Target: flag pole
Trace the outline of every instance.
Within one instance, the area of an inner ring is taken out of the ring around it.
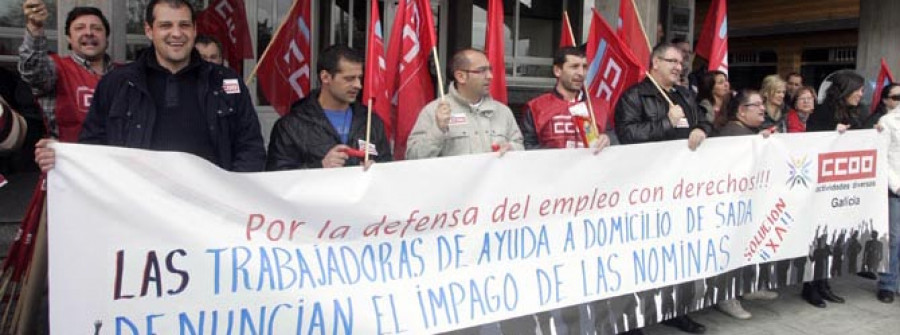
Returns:
[[[372,107],[374,100],[371,96],[368,100],[367,112],[367,116],[365,144],[366,148],[361,148],[365,151],[364,162],[364,168],[368,164],[369,160],[369,150],[371,132],[372,112]]]
[[[663,96],[670,106],[675,106],[675,105],[671,99],[670,99],[666,93],[658,83],[651,75],[649,72],[645,72],[646,76],[653,84],[659,91]]]
[[[566,24],[566,28],[569,34],[572,39],[573,43],[577,45],[574,34],[573,30],[570,23],[571,22],[567,13],[567,10],[563,10],[563,14]]]
[[[586,86],[582,86],[582,91],[585,97],[586,105],[588,110],[591,123],[593,130],[598,137],[600,136],[599,128],[591,101],[591,97],[588,89]],[[564,10],[563,15],[565,19],[566,24],[566,28],[574,44],[575,38],[573,30],[571,26],[569,18],[566,10]],[[586,144],[589,145],[589,143]]]
[[[282,29],[286,24],[286,19],[294,9],[297,4],[303,0],[295,0],[289,9],[284,15],[281,20],[280,24],[273,35],[268,46],[266,48],[249,75],[245,78],[244,82],[248,84],[253,80],[257,72],[260,65],[268,54],[271,47],[271,41],[275,40],[280,34]]]
[[[652,51],[653,47],[653,46],[650,42],[645,29],[644,28],[642,20],[640,16],[640,13],[636,4],[633,0],[623,0],[626,1],[631,1],[632,7],[634,10],[640,27],[646,42],[648,46]]]
[[[437,46],[435,45],[432,49],[433,58],[434,60],[437,77],[438,83],[438,91],[440,95],[441,100],[444,100],[445,96],[444,90],[444,86],[438,54]]]

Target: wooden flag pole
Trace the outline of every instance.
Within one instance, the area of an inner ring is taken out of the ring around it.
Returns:
[[[632,7],[633,8],[637,18],[640,27],[646,42],[650,50],[652,50],[653,46],[650,42],[645,29],[644,28],[643,24],[638,8],[635,3],[634,0],[622,0],[625,1],[631,1]],[[656,37],[659,38],[659,36]]]
[[[372,115],[372,107],[374,100],[371,96],[368,101],[367,112],[367,116],[365,144],[366,148],[360,148],[365,152],[364,161],[364,168],[368,164],[369,160],[369,153],[368,149],[370,144]]]
[[[675,106],[675,105],[672,100],[671,100],[663,89],[658,83],[650,74],[649,72],[645,72],[646,76],[653,84],[659,91],[663,96],[670,106]]]
[[[294,0],[292,4],[287,13],[281,18],[281,23],[272,36],[269,44],[266,48],[249,75],[244,79],[245,83],[249,84],[254,78],[257,72],[260,65],[268,54],[271,47],[271,41],[274,41],[279,35],[283,27],[286,25],[287,21],[285,20],[290,13],[293,12],[294,8],[300,1]]]
[[[569,17],[567,13],[567,10],[563,10],[563,15],[565,19],[567,31],[572,39],[573,43],[577,45],[572,27],[571,26]]]
[[[598,137],[600,136],[599,128],[591,101],[591,97],[589,93],[588,87],[582,86],[582,91],[584,95],[586,104],[591,122],[591,126],[593,130]],[[574,44],[575,38],[574,33],[569,20],[568,15],[566,10],[564,10],[563,14],[565,18],[566,28]],[[590,145],[590,143],[587,144]]]
[[[438,56],[438,51],[436,46],[433,46],[432,50],[436,71],[438,83],[438,91],[440,95],[441,100],[444,100],[445,96],[444,89],[443,77],[442,76],[440,64]]]

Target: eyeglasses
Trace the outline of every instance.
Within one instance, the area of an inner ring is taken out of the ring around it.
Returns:
[[[461,70],[467,73],[479,74],[483,74],[487,72],[491,72],[492,70],[493,69],[489,66],[484,66],[471,70]]]
[[[895,95],[887,97],[894,101],[900,101],[900,95]]]
[[[674,64],[681,64],[681,60],[680,60],[673,58],[661,58],[661,57],[657,59],[659,59],[666,62]]]
[[[762,107],[763,105],[763,103],[762,102],[758,102],[756,103],[752,103],[744,104],[741,106],[750,107]]]

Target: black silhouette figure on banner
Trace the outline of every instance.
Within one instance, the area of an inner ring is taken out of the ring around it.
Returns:
[[[590,304],[593,318],[593,325],[598,335],[613,335],[624,330],[624,322],[622,318],[622,311],[614,309],[613,305],[616,298],[609,298],[611,299],[599,300]]]
[[[94,326],[95,330],[94,335],[98,335],[100,334],[100,330],[102,326],[102,322],[101,320],[97,320],[94,322]]]
[[[555,324],[556,334],[563,334],[576,335],[586,333],[581,331],[581,326],[580,319],[582,314],[580,310],[583,308],[587,308],[585,303],[578,305],[567,307],[556,310],[559,315],[554,315]],[[548,322],[546,327],[542,323],[542,331],[546,334],[551,334],[549,327],[554,325]],[[564,326],[565,331],[562,330]]]
[[[864,254],[863,271],[873,274],[871,279],[876,279],[874,274],[878,271],[878,267],[882,259],[883,243],[878,238],[878,232],[873,230],[871,233],[871,239],[865,243]]]
[[[499,322],[502,334],[535,334],[538,326],[535,322],[535,318],[539,319],[543,319],[541,315],[545,313],[549,316],[549,312],[542,312],[535,315],[527,315],[505,320]],[[544,323],[539,321],[537,322]]]
[[[647,309],[644,307],[649,305],[654,317],[653,319],[656,323],[656,311],[654,290],[649,290],[649,299],[646,299],[639,294],[641,293],[635,293],[617,297],[613,304],[614,308],[617,304],[619,308],[615,310],[619,313],[613,315],[617,317],[618,322],[624,322],[623,317],[627,320],[627,324],[617,328],[620,333],[624,331],[626,325],[628,330],[633,330],[638,329],[637,315],[638,305],[640,301],[641,308],[645,308],[644,313],[648,313]],[[645,320],[645,325],[647,324]]]
[[[675,296],[674,298],[675,287],[670,285],[661,288],[659,292],[661,299],[660,303],[661,305],[661,313],[663,320],[667,320],[675,317]]]
[[[785,287],[789,285],[789,274],[788,272],[791,267],[792,259],[784,259],[776,262],[775,265],[775,277],[774,288],[780,288]]]
[[[816,247],[810,259],[813,263],[814,267],[813,278],[816,280],[828,278],[828,259],[831,254],[831,250],[827,244],[827,231],[824,231],[822,235],[818,236],[816,242]],[[816,235],[818,235],[818,227]]]
[[[862,250],[862,245],[859,240],[860,233],[859,230],[853,230],[850,237],[847,242],[847,253],[848,273],[852,274],[860,271],[860,268],[858,266],[858,259]]]
[[[717,291],[715,295],[715,301],[711,301],[704,307],[708,307],[714,304],[724,300],[737,298],[738,294],[736,291],[741,289],[741,275],[744,268],[737,268],[718,276],[722,279],[718,280],[716,285]]]
[[[675,286],[676,299],[675,312],[678,315],[684,315],[691,311],[695,300],[696,291],[695,282],[693,281],[686,281]]]
[[[740,293],[741,295],[750,293],[755,291],[755,285],[757,277],[757,266],[751,264],[741,268],[740,289]]]
[[[836,229],[832,236],[832,264],[830,273],[831,277],[837,277],[843,275],[842,267],[843,263],[844,245],[846,234],[846,230],[842,229],[839,235]]]
[[[703,302],[702,308],[708,307],[715,303],[721,299],[721,293],[726,284],[725,283],[725,274],[720,274],[722,275],[713,276],[706,278],[705,281],[706,286],[704,291]]]
[[[793,279],[790,284],[796,284],[804,282],[805,269],[807,265],[808,256],[803,257],[797,257],[792,260],[792,264],[791,271]],[[810,253],[810,255],[812,251],[812,247]]]
[[[772,273],[774,266],[774,262],[767,262],[758,264],[758,281],[756,287],[754,291],[758,290],[769,289],[772,287],[771,280]]]
[[[644,325],[645,326],[659,322],[659,316],[660,314],[657,307],[656,296],[661,294],[661,298],[663,321],[667,318],[665,313],[666,299],[664,293],[665,288],[661,289],[653,289],[642,291],[635,294],[640,301],[640,310],[643,315]],[[629,330],[637,328],[635,322],[633,326],[629,318]]]

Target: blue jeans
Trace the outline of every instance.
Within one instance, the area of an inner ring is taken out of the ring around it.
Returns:
[[[900,198],[888,197],[889,213],[889,246],[890,252],[888,256],[889,260],[889,264],[888,273],[880,273],[879,286],[879,290],[887,290],[893,292],[898,292],[898,277],[900,277]]]

